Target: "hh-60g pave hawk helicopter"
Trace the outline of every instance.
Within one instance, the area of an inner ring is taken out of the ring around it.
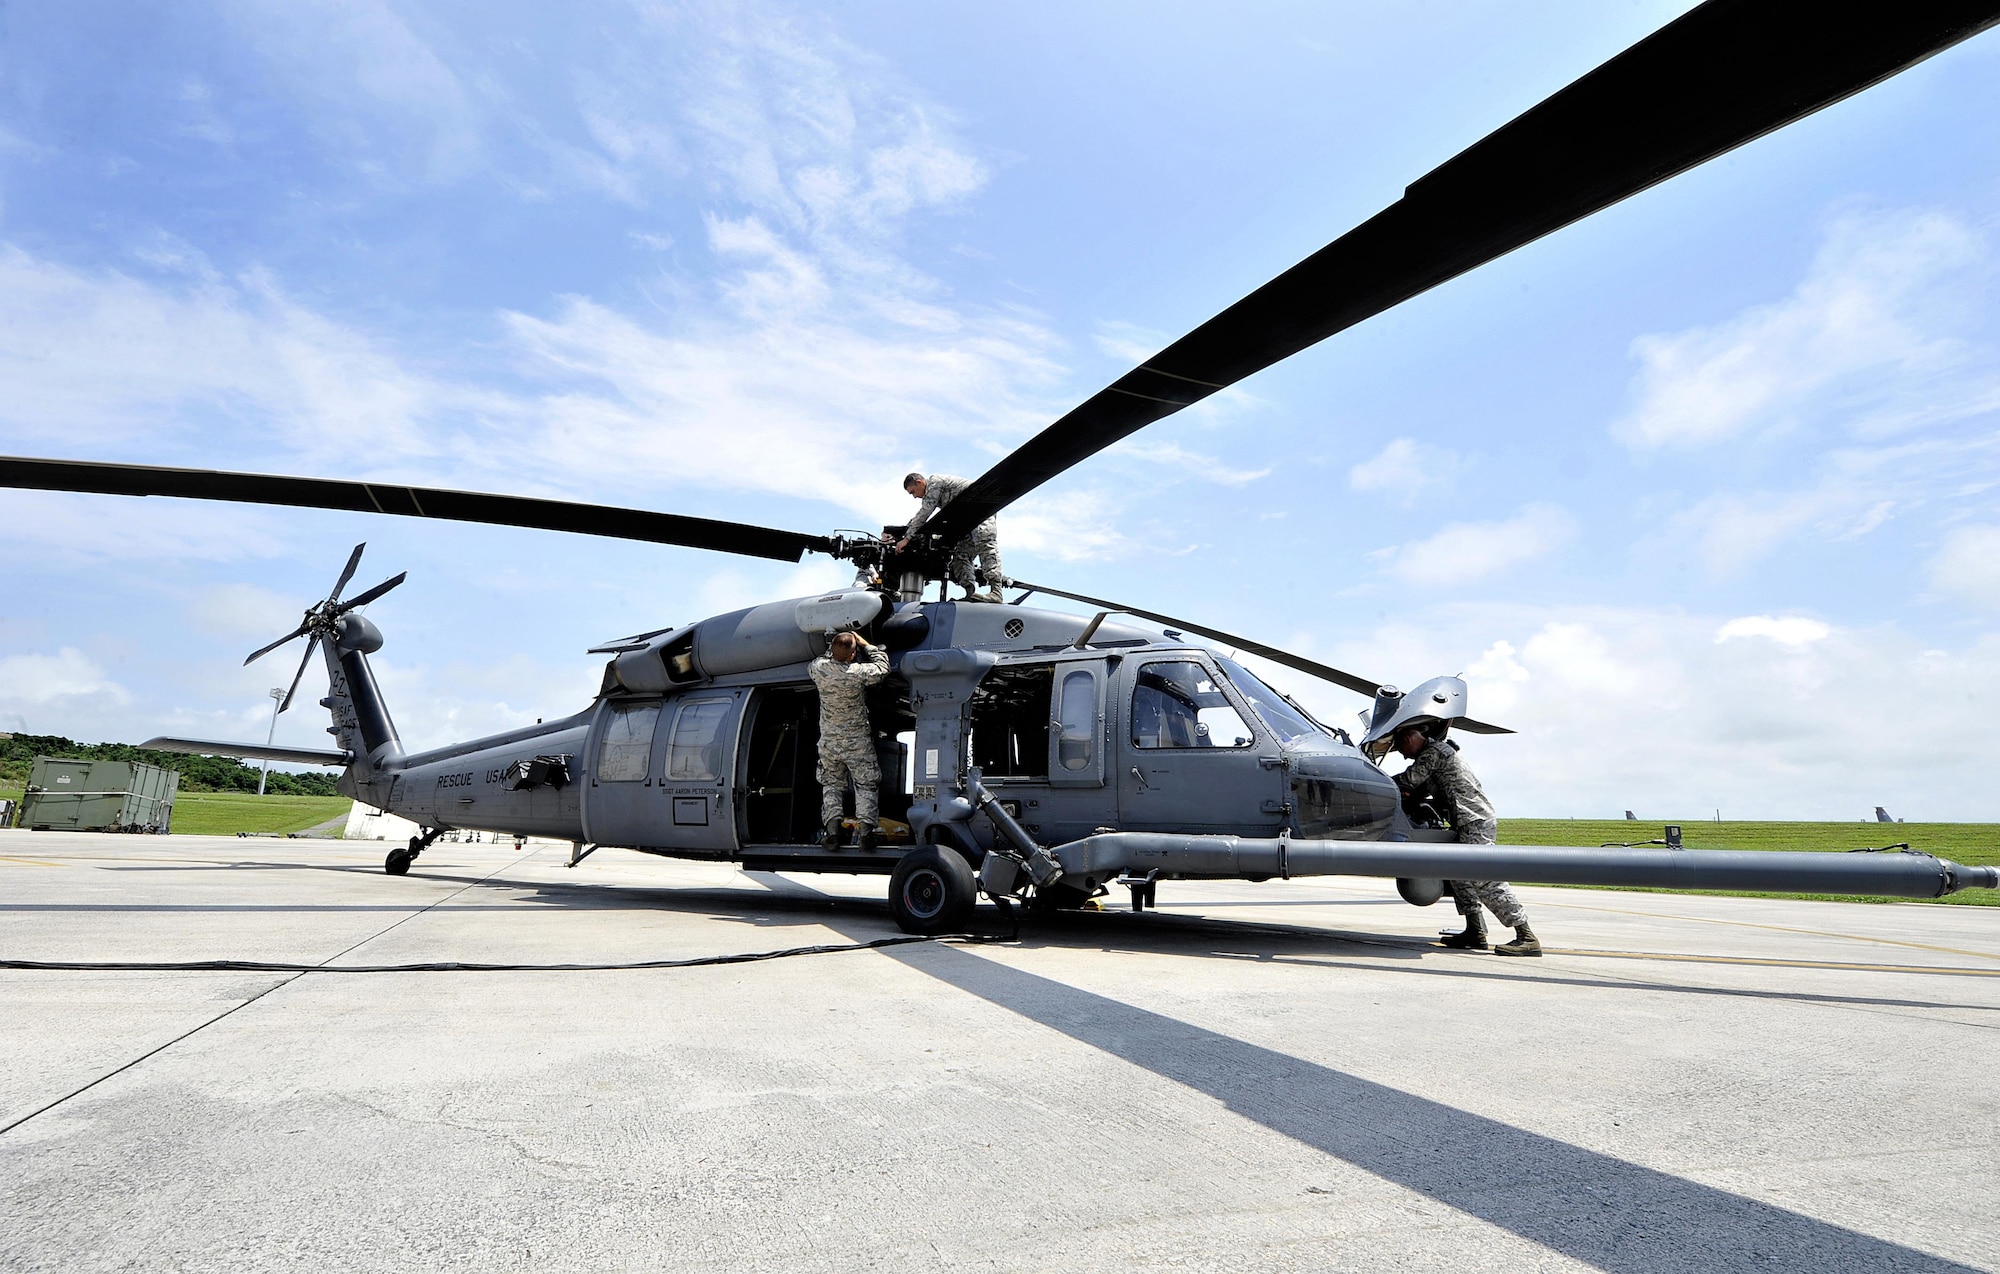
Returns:
[[[856,563],[864,584],[822,597],[775,602],[595,647],[610,658],[596,701],[570,718],[415,754],[405,752],[367,662],[384,638],[358,608],[403,582],[403,575],[342,601],[362,552],[356,548],[332,593],[280,642],[308,638],[299,676],[323,643],[337,750],[319,751],[158,738],[146,746],[343,766],[340,790],[428,828],[384,864],[400,875],[440,832],[458,827],[571,839],[574,861],[597,845],[740,863],[749,870],[884,872],[897,923],[919,934],[962,928],[979,896],[1073,906],[1119,882],[1143,908],[1159,880],[1344,874],[1394,878],[1410,902],[1434,902],[1446,878],[1931,897],[2000,883],[2000,868],[1961,866],[1919,853],[1812,854],[1448,844],[1448,832],[1415,826],[1371,754],[1405,723],[1494,733],[1467,715],[1463,682],[1441,676],[1408,693],[1199,624],[1027,583],[1010,605],[924,599],[954,543],[979,523],[1063,471],[1143,427],[1432,286],[1883,79],[2000,21],[2000,0],[1824,7],[1767,0],[1709,0],[1410,185],[1401,200],[1176,342],[1056,422],[971,484],[900,554],[872,535],[826,537],[666,514],[509,496],[291,477],[33,459],[0,459],[0,483],[20,487],[253,502],[539,527],[795,561],[813,551]],[[821,849],[813,762],[818,705],[805,668],[845,628],[887,647],[895,671],[870,700],[883,766],[883,807],[911,836],[869,851]],[[1359,745],[1186,633],[1205,636],[1372,697]],[[1090,620],[1022,604],[1039,591],[1103,608]],[[1120,613],[1166,626],[1158,632],[1115,620]]]

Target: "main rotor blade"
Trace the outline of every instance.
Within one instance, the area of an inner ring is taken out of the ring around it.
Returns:
[[[1379,683],[1253,640],[1163,614],[1104,599],[1096,598],[1013,579],[1014,586],[1034,592],[1051,594],[1111,611],[1135,615],[1172,628],[1196,633],[1343,687],[1372,698],[1380,687]]]
[[[329,605],[337,601],[341,591],[351,580],[357,568],[365,546],[365,542],[356,545],[327,600]]]
[[[1517,732],[1508,728],[1479,721],[1468,717],[1459,717],[1451,720],[1451,728],[1475,734],[1492,735],[1513,734]]]
[[[314,633],[309,641],[300,665],[291,684],[279,705],[276,711],[281,714],[289,708],[304,673],[314,654],[321,639],[319,633]]]
[[[929,528],[946,545],[1035,488],[1121,439],[1353,324],[1620,200],[1874,84],[2000,21],[2000,0],[1936,0],[1829,5],[1801,0],[1710,0],[1576,81],[1412,184],[1401,200],[1213,318],[1054,423],[982,475],[933,518]]]
[[[799,561],[807,551],[828,552],[833,545],[829,538],[744,524],[641,510],[527,497],[335,480],[204,470],[0,456],[0,486],[138,496],[162,496],[340,510],[532,528],[705,549],[790,562]]]
[[[335,614],[343,614],[363,606],[379,598],[405,581],[407,577],[407,572],[402,572],[340,605],[336,610]]]
[[[251,663],[302,635],[310,630],[310,623],[301,626],[285,636],[252,653],[244,661],[244,667]]]

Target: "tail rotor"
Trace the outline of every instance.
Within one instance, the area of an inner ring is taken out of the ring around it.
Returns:
[[[365,542],[356,545],[327,599],[307,610],[299,627],[292,632],[250,654],[243,662],[247,665],[302,636],[308,636],[309,640],[299,667],[277,710],[280,714],[288,709],[305,671],[321,641],[333,639],[337,634],[337,622],[341,616],[378,599],[405,581],[407,573],[400,573],[346,601],[340,600],[340,592],[353,578],[365,548]]]

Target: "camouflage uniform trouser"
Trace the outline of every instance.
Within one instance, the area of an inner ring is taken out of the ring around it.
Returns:
[[[971,593],[980,591],[972,569],[973,558],[978,558],[989,588],[997,591],[1003,584],[1005,579],[997,544],[997,533],[976,528],[954,547],[947,564],[947,578]]]
[[[1502,924],[1515,929],[1526,922],[1526,912],[1518,898],[1504,881],[1447,881],[1460,915],[1470,917],[1476,915],[1482,902]],[[1497,824],[1491,820],[1468,820],[1457,832],[1457,841],[1462,844],[1496,844]]]
[[[880,766],[872,738],[865,734],[852,737],[823,735],[819,747],[817,778],[822,787],[821,826],[842,818],[846,789],[851,778],[855,791],[855,819],[864,831],[875,825],[879,816]]]

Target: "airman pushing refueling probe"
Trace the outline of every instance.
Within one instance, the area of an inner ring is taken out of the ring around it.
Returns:
[[[1395,749],[1412,763],[1394,779],[1408,799],[1428,801],[1447,821],[1459,844],[1496,844],[1497,822],[1494,810],[1478,781],[1460,755],[1456,743],[1443,738],[1447,723],[1435,720],[1429,724],[1412,723],[1398,730],[1393,741]],[[1442,936],[1442,945],[1456,949],[1487,950],[1489,943],[1481,905],[1491,910],[1501,923],[1516,930],[1514,941],[1491,946],[1497,955],[1539,957],[1544,952],[1530,926],[1523,905],[1505,881],[1446,881],[1465,924],[1464,930]]]

